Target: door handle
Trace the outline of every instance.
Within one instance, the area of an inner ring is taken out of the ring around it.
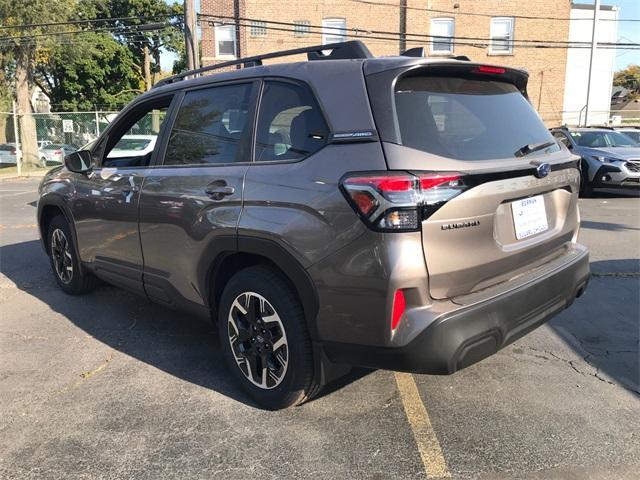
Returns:
[[[231,195],[235,193],[235,188],[231,186],[226,185],[226,182],[216,181],[209,185],[205,189],[205,193],[210,197],[215,200],[222,200],[226,196]]]

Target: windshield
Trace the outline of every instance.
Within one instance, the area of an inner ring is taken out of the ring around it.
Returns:
[[[395,89],[395,103],[402,145],[445,157],[463,160],[484,160],[504,158],[512,158],[527,145],[540,145],[551,142],[548,147],[532,152],[530,156],[543,155],[560,149],[530,104],[514,85],[502,82],[459,78],[428,76],[411,76],[399,80]]]
[[[629,137],[637,143],[640,143],[640,131],[632,131],[626,132],[625,130],[624,135],[625,135]]]
[[[125,150],[129,150],[140,151],[145,149],[149,145],[151,141],[150,139],[128,138],[122,138],[115,146],[112,151]]]
[[[632,139],[626,135],[615,131],[575,131],[570,133],[575,142],[580,146],[593,148],[610,147],[620,147],[637,146],[637,143]]]

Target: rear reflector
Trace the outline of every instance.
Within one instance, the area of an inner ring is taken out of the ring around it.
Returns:
[[[406,305],[406,301],[404,295],[403,290],[400,289],[395,292],[394,297],[392,309],[391,328],[393,331],[398,327],[401,318],[405,311]]]
[[[499,74],[503,74],[507,71],[506,70],[505,68],[489,66],[480,66],[473,70],[474,73],[484,73]]]

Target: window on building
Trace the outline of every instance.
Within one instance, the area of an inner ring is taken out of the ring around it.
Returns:
[[[250,28],[250,34],[253,38],[254,37],[266,36],[267,33],[266,22],[262,21],[251,21]]]
[[[437,54],[453,54],[454,18],[436,18],[431,20],[431,24],[430,35],[432,36],[431,41],[431,52]]]
[[[216,57],[227,58],[235,58],[237,54],[236,43],[236,34],[234,25],[216,25],[214,30],[215,40],[215,51]]]
[[[260,109],[256,132],[256,142],[255,155],[257,161],[300,160],[312,154],[324,146],[327,140],[328,129],[315,99],[308,87],[294,84],[273,81],[266,84],[260,105]]]
[[[491,41],[489,51],[493,54],[510,54],[513,52],[514,24],[514,19],[511,17],[495,17],[491,19],[490,34]]]
[[[322,40],[323,44],[337,43],[346,41],[346,20],[339,18],[329,18],[322,21]]]
[[[301,20],[299,21],[294,21],[294,36],[299,37],[301,37],[306,36],[310,34],[310,22],[305,20]]]
[[[169,139],[164,160],[164,165],[194,165],[227,163],[249,161],[249,158],[242,157],[240,145],[244,135],[248,134],[248,114],[251,104],[252,83],[244,83],[203,89],[187,92],[178,111]]]

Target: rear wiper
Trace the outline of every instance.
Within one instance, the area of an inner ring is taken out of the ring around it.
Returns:
[[[525,145],[519,149],[515,153],[514,151],[514,156],[519,157],[523,157],[534,152],[542,150],[555,144],[555,140],[542,143],[534,144],[529,144]]]

